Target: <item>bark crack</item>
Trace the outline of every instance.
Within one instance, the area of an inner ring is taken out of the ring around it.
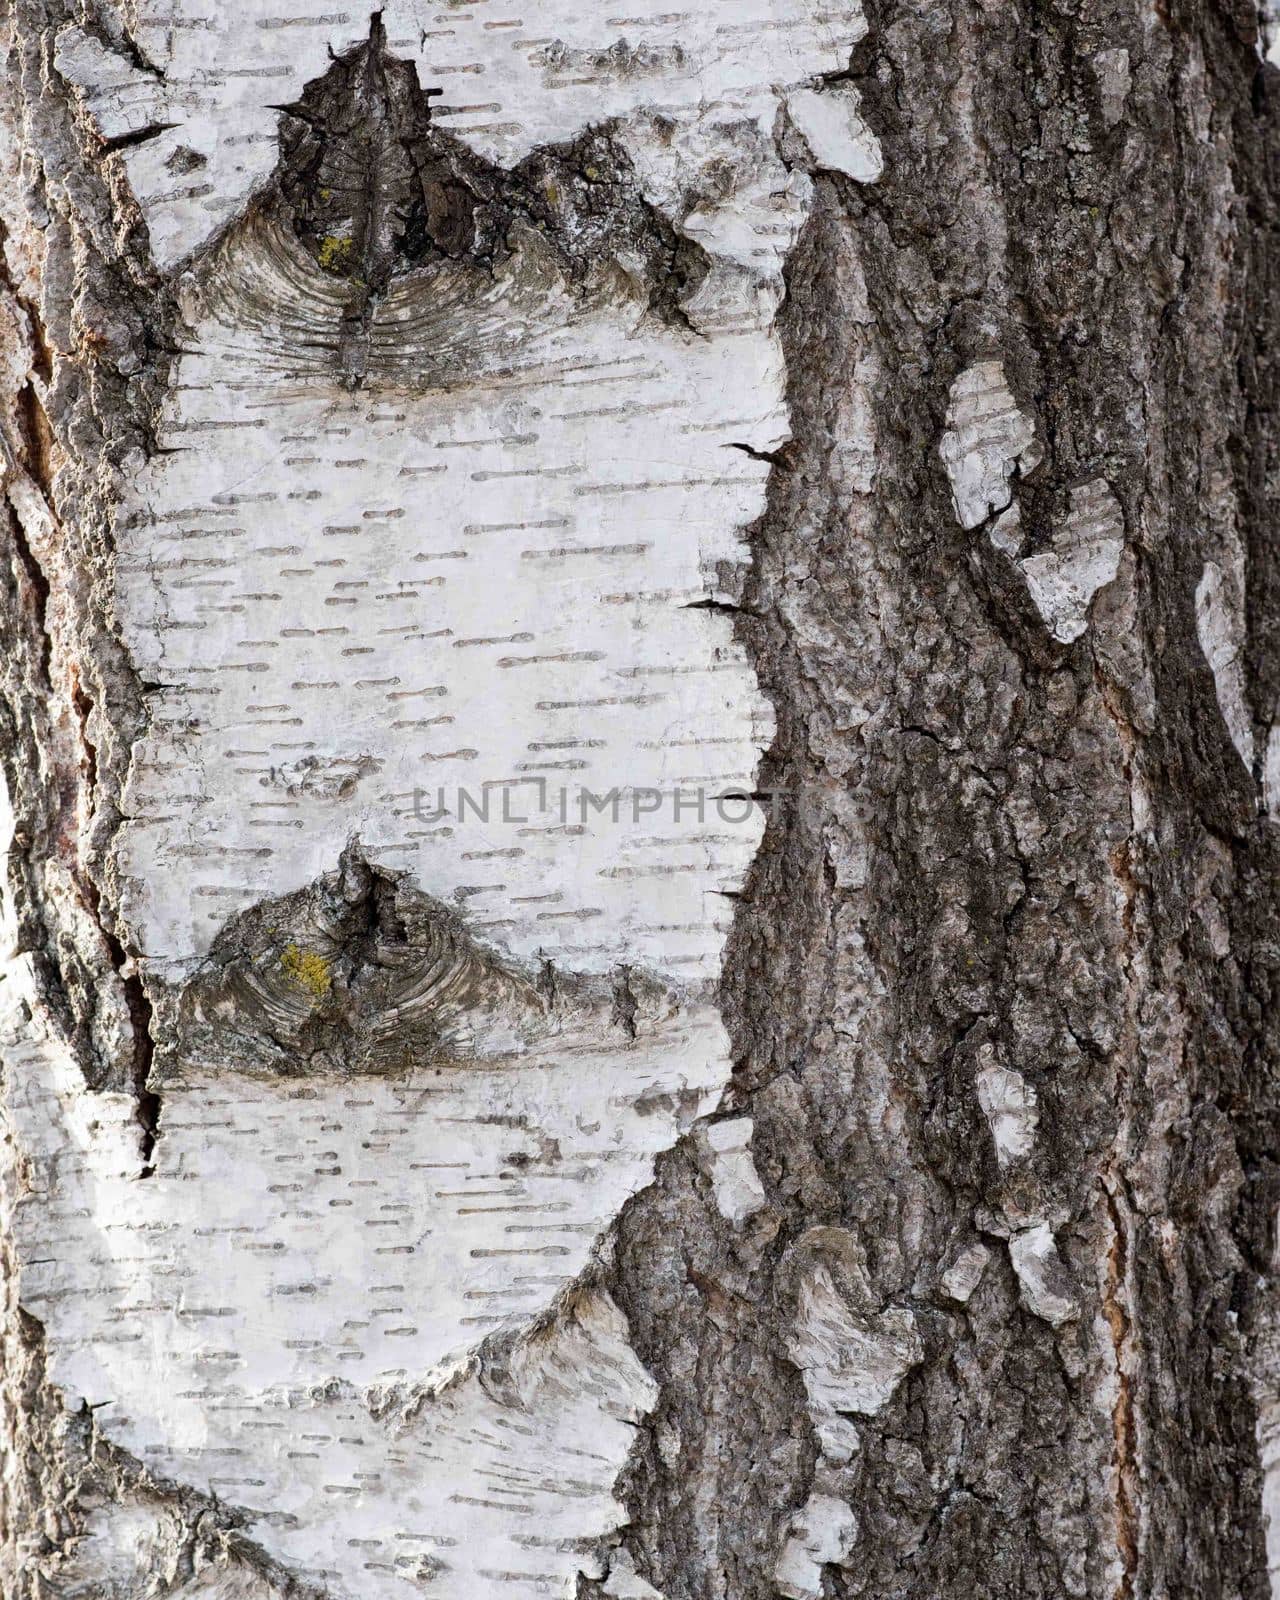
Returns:
[[[1112,1411],[1114,1443],[1113,1468],[1116,1480],[1115,1539],[1123,1567],[1115,1589],[1115,1600],[1133,1600],[1138,1572],[1141,1519],[1137,1500],[1141,1480],[1137,1451],[1137,1420],[1129,1368],[1133,1350],[1132,1327],[1126,1304],[1128,1293],[1128,1252],[1127,1231],[1115,1191],[1107,1179],[1102,1181],[1111,1229],[1111,1243],[1108,1250],[1103,1311],[1110,1330],[1114,1352],[1117,1392]]]

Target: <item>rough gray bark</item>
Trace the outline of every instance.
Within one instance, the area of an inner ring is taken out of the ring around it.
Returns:
[[[718,984],[701,990],[611,946],[595,968],[568,932],[540,955],[415,869],[400,876],[335,826],[323,872],[265,890],[250,860],[199,961],[150,946],[121,845],[149,794],[137,773],[176,759],[199,719],[147,673],[128,607],[167,582],[130,482],[161,499],[177,361],[239,329],[278,324],[290,374],[325,395],[396,396],[423,373],[444,393],[551,327],[605,327],[627,307],[660,350],[702,348],[698,294],[718,251],[688,220],[710,202],[692,178],[673,209],[619,115],[506,164],[440,127],[417,74],[379,23],[311,82],[281,122],[269,184],[228,204],[224,230],[170,260],[123,154],[171,137],[173,182],[199,154],[159,124],[113,133],[65,32],[72,27],[148,77],[134,17],[18,0],[11,13],[6,125],[4,764],[16,825],[6,864],[15,1014],[8,1017],[3,1591],[6,1596],[455,1594],[458,1551],[371,1557],[363,1577],[290,1554],[252,1495],[134,1451],[101,1397],[60,1388],[58,1315],[29,1201],[50,1188],[31,1106],[42,1028],[137,1149],[138,1215],[158,1230],[179,1205],[173,1150],[200,1151],[199,1119],[349,1092],[397,1099],[404,1071],[470,1069],[477,1112],[499,1122],[498,1059],[571,1055],[634,1075],[727,1052],[724,1094],[712,1069],[607,1102],[636,1175],[577,1223],[590,1248],[568,1282],[476,1338],[465,1369],[340,1390],[340,1369],[314,1374],[387,1442],[521,1426],[583,1499],[614,1494],[624,1510],[545,1541],[560,1565],[542,1582],[483,1569],[465,1592],[745,1600],[768,1596],[1249,1597],[1269,1594],[1261,1477],[1275,1395],[1277,861],[1280,836],[1280,575],[1275,548],[1276,91],[1249,7],[1210,4],[866,5],[866,34],[779,117],[772,157],[813,185],[771,329],[785,357],[789,439],[733,442],[768,483],[742,575],[726,545],[715,590],[683,603],[749,662],[777,725],[754,785],[780,795],[740,889]],[[806,122],[827,95],[853,92],[883,165],[827,162]],[[345,803],[365,775],[338,738],[268,790],[305,805]],[[503,1160],[528,1172],[580,1153],[552,1107],[499,1126]],[[615,1385],[629,1448],[573,1479],[572,1444],[598,1429],[582,1398]],[[615,79],[672,64],[640,46],[606,61],[569,36],[548,44],[555,69]],[[288,1155],[290,1129],[263,1135],[261,1161]],[[580,1434],[553,1431],[581,1403]]]

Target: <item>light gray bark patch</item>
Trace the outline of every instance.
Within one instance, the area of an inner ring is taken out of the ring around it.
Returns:
[[[1263,802],[1268,815],[1274,820],[1280,821],[1280,724],[1273,724],[1268,730],[1263,760]]]
[[[1124,549],[1124,525],[1122,509],[1109,485],[1101,478],[1070,486],[1066,506],[1046,514],[1042,500],[1041,514],[1050,516],[1050,531],[1041,548],[1027,554],[1027,531],[1019,504],[1013,502],[995,520],[987,533],[992,546],[1014,563],[1025,584],[1031,602],[1052,638],[1062,644],[1072,643],[1086,632],[1093,597],[1116,579]]]
[[[949,1297],[961,1304],[967,1304],[981,1281],[990,1258],[990,1250],[979,1241],[974,1241],[962,1249],[943,1273],[940,1279],[941,1288]]]
[[[209,1528],[204,1543],[192,1538],[190,1505],[178,1499],[146,1498],[137,1494],[89,1510],[81,1532],[67,1546],[60,1559],[47,1563],[44,1578],[59,1600],[130,1600],[159,1588],[169,1600],[295,1600],[318,1600],[324,1591],[299,1583],[282,1572],[269,1576],[271,1563],[239,1559],[233,1541]]]
[[[1072,1285],[1061,1258],[1049,1223],[1040,1223],[1011,1235],[1008,1245],[1011,1260],[1019,1281],[1022,1299],[1028,1310],[1057,1327],[1079,1315]]]
[[[924,1349],[912,1311],[904,1307],[876,1308],[855,1241],[833,1229],[816,1229],[796,1243],[803,1263],[799,1270],[795,1319],[788,1341],[788,1353],[802,1372],[821,1453],[831,1462],[847,1463],[859,1447],[858,1429],[849,1416],[874,1416],[888,1404],[905,1375],[923,1359]]]
[[[979,1102],[989,1125],[1000,1167],[1028,1156],[1033,1149],[1038,1122],[1037,1097],[1035,1090],[1019,1073],[998,1065],[990,1057],[994,1054],[987,1050],[985,1063],[975,1079]]]
[[[846,84],[836,84],[822,91],[802,89],[789,96],[787,103],[788,116],[803,139],[816,166],[840,172],[863,184],[876,182],[883,171],[883,159],[878,141],[861,117],[856,89]]]
[[[795,1516],[775,1571],[777,1592],[789,1600],[820,1600],[824,1589],[823,1568],[829,1564],[847,1566],[855,1549],[858,1531],[858,1519],[851,1507],[831,1494],[814,1493]]]
[[[991,358],[966,368],[951,385],[946,428],[938,447],[951,484],[956,517],[963,528],[972,529],[1009,505],[1013,493],[1011,482],[1015,472],[1029,473],[1043,456],[1036,442],[1035,420],[1020,409],[1007,385],[1003,363]]]
[[[1108,126],[1115,126],[1123,116],[1132,81],[1130,54],[1126,47],[1101,50],[1092,59],[1093,69],[1097,80],[1103,117]]]
[[[1214,560],[1205,564],[1195,591],[1196,638],[1213,675],[1217,699],[1232,742],[1245,766],[1252,770],[1254,758],[1254,734],[1244,671],[1243,651],[1246,631],[1243,610],[1243,581],[1238,551],[1235,571],[1226,571]]]
[[[754,1125],[751,1118],[732,1118],[705,1123],[700,1131],[702,1142],[707,1152],[711,1179],[718,1209],[726,1219],[736,1224],[746,1221],[766,1205],[767,1199],[752,1158],[751,1142]]]
[[[125,141],[139,141],[151,131],[159,132],[166,127],[162,84],[158,75],[131,58],[130,54],[75,26],[64,26],[56,35],[52,65],[67,83],[74,86],[107,146],[119,148]]]
[[[1060,643],[1070,643],[1081,636],[1087,627],[1089,608],[1095,594],[1115,579],[1124,547],[1124,527],[1122,509],[1105,480],[1093,479],[1070,488],[1068,513],[1054,529],[1047,550],[1025,557],[1019,564],[1026,579],[1031,598],[1053,637]]]
[[[608,1574],[601,1591],[610,1600],[664,1600],[663,1595],[636,1572],[633,1559],[628,1551],[621,1548],[611,1553]]]

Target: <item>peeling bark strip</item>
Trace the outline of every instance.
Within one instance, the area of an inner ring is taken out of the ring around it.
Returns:
[[[105,1597],[762,1600],[764,1596],[1260,1597],[1268,1592],[1259,1467],[1276,1454],[1275,1117],[1280,591],[1274,545],[1274,82],[1248,12],[1204,5],[1015,7],[747,0],[680,13],[496,0],[355,12],[11,0],[3,106],[3,760],[9,800],[0,1045],[3,1068],[3,1595]],[[432,817],[422,793],[482,796],[560,786],[629,800],[559,817],[519,806]],[[802,794],[743,823],[642,796]]]

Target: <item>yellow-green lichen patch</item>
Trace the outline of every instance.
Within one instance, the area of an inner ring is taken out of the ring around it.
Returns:
[[[286,947],[281,956],[281,965],[286,974],[299,986],[318,999],[326,997],[331,990],[331,978],[329,964],[318,952],[304,950],[292,943]]]
[[[320,240],[317,255],[318,263],[324,270],[336,273],[346,273],[353,263],[354,251],[354,241],[350,237],[327,235]]]

